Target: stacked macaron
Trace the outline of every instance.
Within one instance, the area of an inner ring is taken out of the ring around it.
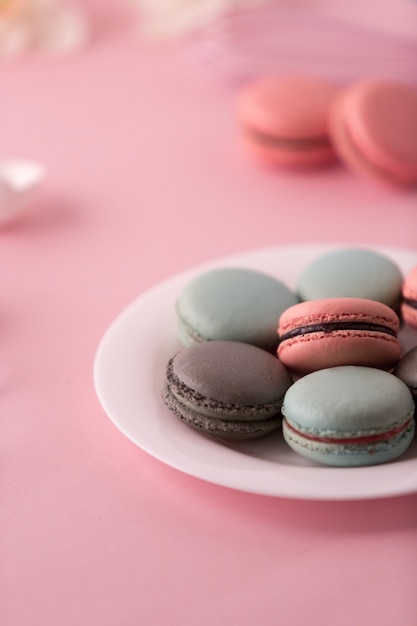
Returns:
[[[385,182],[404,187],[417,185],[417,88],[413,84],[371,78],[343,87],[318,77],[294,76],[268,76],[252,81],[244,87],[238,97],[237,112],[239,123],[245,142],[262,161],[276,165],[296,168],[315,167],[330,163],[337,157],[354,170]]]
[[[278,355],[282,362],[298,377],[319,369],[340,365],[359,365],[391,370],[400,358],[401,349],[398,337],[400,323],[396,311],[400,305],[403,280],[402,274],[396,263],[386,256],[371,250],[346,248],[333,251],[323,255],[312,261],[298,277],[296,290],[301,302],[289,308],[280,316],[278,332],[280,339]]]
[[[185,348],[171,359],[167,367],[165,384],[162,396],[166,405],[189,426],[205,434],[228,439],[246,439],[260,436],[281,427],[281,408],[284,395],[292,381],[287,369],[275,356],[278,344],[277,316],[299,301],[296,294],[278,279],[264,273],[245,268],[224,267],[201,273],[188,283],[176,301],[176,314],[178,335]]]
[[[184,347],[168,362],[162,398],[167,407],[189,426],[206,435],[224,439],[248,439],[265,435],[282,427],[284,439],[293,450],[311,460],[337,466],[369,465],[393,460],[405,452],[414,437],[415,391],[417,387],[417,349],[404,356],[398,336],[400,325],[399,313],[402,309],[404,321],[416,326],[417,272],[411,272],[406,281],[393,259],[372,250],[347,248],[334,250],[314,260],[300,273],[294,291],[272,275],[246,268],[224,267],[204,272],[192,279],[178,296],[176,306],[178,335]]]
[[[400,321],[396,311],[400,309],[404,279],[398,266],[387,256],[365,249],[339,249],[321,256],[308,265],[298,278],[296,290],[302,302],[289,308],[280,316],[278,356],[297,380],[285,396],[282,409],[284,439],[293,450],[311,460],[334,466],[370,465],[390,461],[402,455],[408,448],[414,436],[414,402],[409,383],[398,371],[402,351],[398,336]]]

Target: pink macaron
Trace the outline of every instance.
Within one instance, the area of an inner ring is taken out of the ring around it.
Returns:
[[[237,113],[243,136],[245,141],[259,158],[268,164],[295,167],[304,167],[317,166],[327,163],[335,158],[335,153],[329,138],[328,121],[329,108],[339,88],[334,83],[315,77],[295,76],[273,77],[260,78],[245,86],[238,98]]]
[[[332,105],[329,123],[332,138],[335,148],[343,161],[357,171],[400,186],[409,186],[417,184],[417,88],[411,84],[385,80],[367,79],[354,84],[341,92]]]
[[[398,339],[399,319],[395,312],[388,306],[376,301],[360,298],[327,298],[299,303],[287,309],[280,317],[278,332],[279,336],[278,357],[296,378],[320,369],[343,365],[358,365],[390,370],[395,366],[401,355],[401,347]]]
[[[403,286],[402,292],[403,298],[401,308],[401,312],[404,322],[417,329],[417,265],[406,276]]]

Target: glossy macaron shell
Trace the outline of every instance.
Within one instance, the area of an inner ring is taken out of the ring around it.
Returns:
[[[409,325],[417,328],[417,265],[408,273],[405,279],[402,292],[403,298],[401,309],[403,320]]]
[[[256,153],[268,161],[284,165],[302,166],[315,165],[334,159],[334,150],[329,139],[328,122],[328,111],[338,89],[337,85],[315,77],[289,76],[277,77],[271,76],[262,78],[247,85],[240,94],[237,107],[239,122],[244,136]]]
[[[301,300],[313,300],[326,298],[345,297],[364,298],[381,302],[396,310],[400,305],[403,282],[403,275],[397,264],[385,255],[370,249],[354,248],[346,248],[332,251],[320,256],[307,265],[298,277],[296,291]]]
[[[272,355],[263,350],[253,346],[236,342],[206,342],[183,349],[170,360],[167,367],[165,384],[162,396],[166,405],[190,426],[206,434],[235,439],[259,436],[276,429],[281,424],[281,408],[284,394],[292,383],[290,376],[283,365]]]
[[[357,298],[330,298],[299,303],[286,310],[280,317],[278,331],[279,338],[278,355],[283,364],[290,369],[296,377],[321,369],[343,365],[359,365],[391,370],[401,357],[401,347],[398,339],[399,323],[398,315],[389,307],[373,300]]]
[[[333,142],[342,159],[357,170],[376,176],[386,181],[407,186],[417,184],[417,88],[411,84],[384,80],[364,80],[349,87],[334,100],[330,116],[330,125]]]
[[[269,351],[276,351],[278,340],[276,329],[277,319],[284,310],[299,301],[295,293],[275,277],[256,271],[244,268],[223,267],[201,273],[187,284],[177,299],[176,306],[178,332],[183,345],[187,346],[204,341],[220,340],[241,342],[254,345]]]
[[[315,372],[297,381],[286,393],[282,409],[284,418],[283,429],[285,440],[296,452],[314,461],[337,466],[349,466],[368,465],[390,461],[404,453],[411,443],[414,432],[414,402],[408,387],[393,375],[378,369],[356,366],[341,366]]]

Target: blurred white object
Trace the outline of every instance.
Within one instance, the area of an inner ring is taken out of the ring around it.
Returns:
[[[85,42],[88,36],[88,25],[86,17],[79,7],[66,0],[0,0],[0,57],[14,57],[22,54],[31,49],[52,53],[69,53],[81,47]]]
[[[29,206],[32,195],[35,190],[44,178],[46,173],[44,167],[39,163],[27,161],[4,161],[0,163],[0,224],[6,223],[13,219],[15,216]]]
[[[141,31],[148,35],[155,37],[171,37],[180,36],[211,22],[229,11],[237,9],[264,3],[266,0],[129,0],[131,6],[138,11]]]

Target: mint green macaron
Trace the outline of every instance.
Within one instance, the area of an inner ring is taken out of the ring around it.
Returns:
[[[298,299],[293,291],[278,279],[262,272],[244,268],[225,267],[207,271],[199,275],[189,282],[179,296],[176,303],[178,333],[184,347],[207,341],[234,341],[250,344],[275,353],[278,343],[277,326],[281,313],[289,307],[297,303]]]
[[[396,459],[406,451],[412,441],[415,427],[414,416],[414,400],[406,384],[392,374],[373,368],[358,366],[340,366],[320,370],[301,378],[290,387],[285,395],[282,410],[284,439],[294,451],[311,460],[327,465],[348,467],[380,464]]]
[[[319,256],[306,266],[299,276],[296,285],[296,291],[300,299],[304,301],[327,298],[344,297],[364,298],[377,301],[387,305],[395,310],[399,307],[403,282],[403,276],[399,267],[391,258],[374,250],[363,248],[340,248]]]

